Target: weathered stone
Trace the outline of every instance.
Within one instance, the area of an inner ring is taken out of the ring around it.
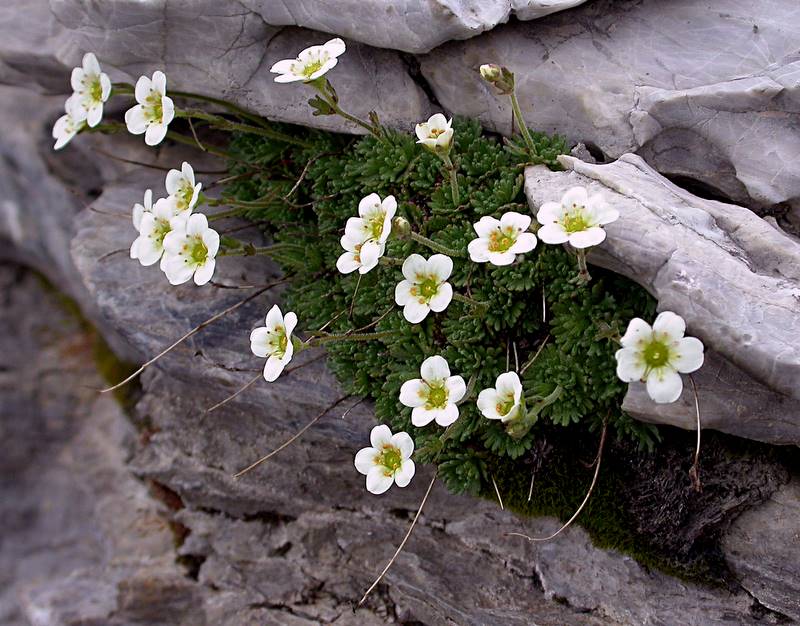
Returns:
[[[755,433],[769,441],[800,443],[800,385],[800,345],[797,341],[800,331],[800,244],[743,207],[698,198],[667,181],[635,155],[626,155],[608,165],[588,164],[568,155],[559,158],[566,172],[554,172],[543,167],[529,168],[526,173],[526,192],[534,210],[546,201],[559,199],[565,190],[576,184],[603,193],[607,201],[620,211],[621,219],[607,226],[608,239],[589,254],[590,262],[615,270],[640,283],[659,299],[659,310],[673,310],[685,318],[690,332],[752,379],[735,380],[738,370],[722,368],[726,378],[717,379],[713,364],[708,376],[699,377],[701,399],[714,398],[711,405],[723,412],[711,418],[723,430],[744,436]],[[755,391],[760,383],[768,387],[753,400],[731,397],[730,385]],[[741,409],[753,408],[763,402],[770,410],[756,427]],[[673,415],[680,412],[685,422],[691,390],[684,389],[684,403],[665,410]],[[661,409],[653,410],[652,417],[657,418]],[[707,380],[711,388],[701,386]]]
[[[84,51],[93,51],[114,78],[131,82],[158,69],[166,71],[169,88],[226,98],[274,120],[299,123],[334,130],[358,132],[358,128],[336,116],[314,117],[307,102],[316,92],[301,84],[277,84],[268,69],[278,60],[295,57],[304,47],[324,42],[325,35],[312,31],[271,26],[256,14],[239,7],[237,12],[215,0],[199,0],[179,5],[164,0],[130,5],[117,2],[87,3],[76,0],[52,0],[51,7],[59,22],[66,27],[58,57],[65,65],[63,89],[69,89],[68,68],[78,63]],[[348,42],[348,49],[330,77],[346,110],[364,118],[371,109],[379,110],[384,124],[407,129],[430,114],[430,103],[421,88],[411,78],[397,52],[371,48],[360,43]]]
[[[800,118],[800,67],[797,52],[800,26],[792,0],[766,0],[755,11],[752,3],[715,0],[705,3],[683,0],[666,3],[660,0],[597,0],[576,9],[535,22],[510,24],[466,42],[446,44],[421,59],[422,71],[442,105],[453,112],[478,118],[488,127],[508,134],[512,117],[507,97],[499,96],[481,80],[477,70],[481,63],[502,63],[515,72],[523,114],[533,128],[566,135],[569,140],[594,144],[613,159],[639,149],[661,173],[688,176],[714,187],[734,200],[764,207],[787,201],[800,207],[800,174],[791,165],[800,148],[800,135],[796,132]]]
[[[587,0],[381,0],[369,2],[354,2],[350,0],[334,4],[325,0],[308,0],[281,2],[270,0],[241,0],[243,4],[262,17],[267,24],[297,26],[347,37],[373,46],[415,53],[424,53],[447,41],[472,37],[506,22],[512,14],[522,20],[531,20],[581,4]]]
[[[191,531],[180,552],[199,561],[198,582],[219,591],[205,603],[213,619],[238,624],[251,606],[285,606],[294,616],[312,614],[323,620],[342,613],[341,606],[357,599],[393,551],[421,497],[430,474],[422,468],[412,488],[392,491],[390,499],[371,497],[363,488],[363,477],[352,470],[352,455],[373,423],[368,407],[360,405],[342,421],[345,403],[319,422],[296,443],[242,480],[233,480],[231,474],[282,442],[340,395],[337,386],[321,362],[310,363],[268,385],[260,382],[220,409],[206,415],[203,411],[258,375],[260,361],[248,353],[248,330],[259,323],[276,294],[266,294],[198,334],[143,376],[145,395],[135,411],[147,429],[132,464],[138,474],[173,489],[184,505],[177,519]],[[558,522],[547,519],[521,521],[490,503],[452,495],[436,486],[415,534],[387,576],[388,596],[376,595],[361,624],[391,613],[424,623],[497,624],[579,624],[660,622],[697,624],[754,623],[750,596],[707,589],[649,572],[628,557],[593,547],[584,532],[576,527],[554,542],[541,547],[505,535],[520,530],[539,537],[552,531]],[[105,256],[130,240],[132,233],[128,222],[88,210],[81,215],[72,251],[83,279],[108,320],[116,320],[123,335],[149,356],[204,318],[243,297],[243,293],[211,287],[169,287],[157,268],[142,268],[122,255]],[[223,259],[216,281],[249,283],[269,281],[275,269],[265,260]],[[96,203],[112,213],[127,213],[131,196],[152,183],[144,173],[108,188]],[[545,601],[558,597],[564,606]]]
[[[800,622],[800,532],[797,521],[800,517],[800,480],[796,479],[773,494],[767,503],[758,508],[743,513],[732,526],[724,541],[726,557],[739,582],[765,605]]]

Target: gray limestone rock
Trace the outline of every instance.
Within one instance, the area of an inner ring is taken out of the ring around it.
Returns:
[[[199,0],[178,4],[162,0],[132,5],[116,2],[88,3],[77,0],[52,0],[51,8],[58,21],[65,27],[58,57],[65,65],[63,88],[68,89],[68,68],[78,63],[84,51],[93,51],[114,79],[135,82],[139,76],[160,69],[168,75],[167,88],[195,92],[228,99],[274,120],[298,123],[339,131],[358,132],[358,128],[336,116],[314,117],[307,102],[316,92],[301,84],[277,84],[268,69],[278,60],[295,57],[304,47],[325,42],[325,35],[314,31],[269,25],[258,15],[240,5],[234,6],[212,0]],[[348,51],[330,75],[344,109],[364,118],[371,109],[379,110],[386,125],[408,129],[431,113],[428,97],[410,76],[397,52],[372,48],[356,42],[348,42]]]
[[[489,62],[505,64],[515,73],[524,117],[534,129],[563,134],[572,142],[592,143],[612,158],[640,150],[661,173],[688,176],[711,186],[735,200],[763,207],[785,202],[800,206],[800,174],[791,165],[800,147],[800,67],[796,49],[800,30],[796,3],[784,0],[765,0],[755,12],[751,2],[716,0],[710,2],[645,0],[598,0],[536,22],[505,25],[475,39],[443,45],[421,59],[423,73],[441,103],[448,111],[479,118],[486,126],[508,134],[512,115],[507,98],[498,96],[479,78],[478,65]]]
[[[558,199],[570,186],[581,185],[602,193],[608,202],[620,211],[621,219],[607,226],[608,240],[589,253],[590,262],[612,269],[640,283],[659,300],[659,310],[672,310],[686,318],[690,334],[700,337],[708,348],[721,356],[710,356],[710,370],[698,376],[701,398],[708,398],[712,407],[719,410],[711,419],[721,430],[778,443],[800,443],[800,386],[800,269],[800,244],[743,207],[702,199],[670,183],[634,155],[625,155],[611,165],[591,165],[570,156],[559,157],[565,172],[553,172],[543,167],[529,168],[526,173],[526,192],[534,211],[544,202]],[[663,420],[669,423],[685,421],[691,390],[684,389],[684,403],[663,410],[673,415],[680,412],[683,417]],[[743,411],[763,404],[769,410],[753,425]],[[753,397],[730,393],[730,386],[761,391]],[[641,415],[642,401],[629,400]],[[660,417],[662,408],[652,409],[652,418]],[[720,365],[723,360],[731,361],[736,367]]]
[[[267,24],[297,26],[342,36],[374,46],[414,53],[424,53],[447,41],[470,38],[505,22],[513,15],[522,20],[534,19],[581,4],[587,0],[371,0],[367,2],[348,0],[334,4],[325,0],[242,0],[243,4],[262,17]]]
[[[724,545],[727,560],[739,582],[765,605],[800,622],[800,594],[797,589],[800,578],[800,534],[797,527],[797,521],[800,517],[800,481],[796,478],[773,494],[765,505],[743,513],[733,525],[725,538]]]

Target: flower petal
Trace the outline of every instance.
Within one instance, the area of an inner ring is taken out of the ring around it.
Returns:
[[[290,311],[285,314],[284,319],[284,327],[288,339],[292,334],[297,325],[298,319],[296,313]],[[291,346],[291,342],[290,341],[287,347],[287,351]]]
[[[535,234],[531,232],[523,232],[518,236],[516,241],[509,251],[515,254],[520,254],[532,251],[537,246],[537,238]]]
[[[420,254],[411,254],[404,260],[402,267],[402,273],[405,278],[412,283],[421,282],[424,278],[427,272],[428,265],[425,259]]]
[[[283,371],[288,360],[284,358],[279,358],[275,356],[270,356],[267,361],[264,367],[263,374],[264,377],[267,382],[273,382],[278,378]]]
[[[660,404],[671,403],[677,400],[681,395],[683,386],[680,374],[667,367],[663,367],[659,369],[651,371],[648,376],[646,386],[648,394],[655,402]]]
[[[455,422],[459,416],[459,408],[454,404],[448,404],[445,408],[439,411],[435,421],[439,426],[446,427]]]
[[[400,390],[399,397],[400,402],[405,406],[410,407],[419,407],[425,404],[428,393],[428,387],[422,379],[412,379],[403,383]]]
[[[378,452],[375,448],[367,447],[359,450],[355,456],[354,461],[354,465],[358,472],[366,476],[372,468],[375,467],[375,458],[378,454]]]
[[[411,290],[414,284],[407,280],[403,280],[396,285],[395,292],[395,300],[396,304],[403,306],[413,301],[416,301],[416,297],[412,295]]]
[[[642,380],[646,369],[646,364],[638,351],[632,348],[622,348],[616,351],[615,356],[617,362],[616,371],[618,377],[624,382],[632,382]]]
[[[694,337],[685,337],[680,340],[676,352],[676,356],[670,359],[670,363],[679,373],[690,373],[699,369],[702,365],[704,361],[704,347],[702,342],[698,339]]]
[[[466,385],[462,376],[457,375],[449,377],[445,383],[445,387],[448,392],[448,403],[457,403],[463,398],[466,393]]]
[[[346,50],[346,46],[344,41],[340,38],[335,38],[326,42],[323,46],[324,50],[332,57],[337,57],[343,54]]]
[[[446,360],[442,357],[437,355],[426,358],[421,365],[420,371],[422,378],[427,382],[432,384],[437,383],[442,383],[450,377],[450,369]]]
[[[497,376],[496,385],[497,393],[502,396],[507,395],[513,395],[516,401],[518,401],[521,395],[522,387],[520,380],[516,372],[506,372]]]
[[[359,201],[358,211],[360,218],[366,218],[381,210],[381,197],[376,193],[372,193],[362,198],[360,202]]]
[[[428,305],[432,311],[437,312],[437,313],[445,310],[449,305],[453,297],[453,290],[451,284],[446,282],[439,286],[437,293],[429,300]]]
[[[415,465],[414,461],[410,459],[406,459],[395,473],[394,480],[398,487],[403,488],[409,484],[415,474]]]
[[[167,127],[163,124],[150,124],[145,131],[145,143],[149,146],[154,146],[159,144],[164,138],[167,132]]]
[[[216,261],[212,258],[208,258],[195,272],[194,277],[194,281],[197,286],[202,286],[208,283],[212,278],[215,268]]]
[[[528,230],[532,221],[530,216],[524,215],[514,211],[510,211],[502,215],[500,219],[500,226],[503,231],[506,231],[509,227],[521,232]]]
[[[385,492],[391,487],[394,482],[393,476],[387,476],[384,468],[379,466],[375,466],[369,470],[366,480],[366,487],[369,492],[374,494],[379,495]]]
[[[152,89],[156,91],[161,95],[165,95],[166,91],[167,81],[166,76],[163,71],[158,70],[153,73],[152,78]]]
[[[563,244],[569,240],[569,236],[561,224],[555,223],[547,223],[538,230],[537,235],[540,240],[548,244]]]
[[[561,204],[564,209],[571,209],[574,207],[585,207],[588,202],[588,194],[586,188],[578,186],[569,189],[562,197]]]
[[[360,263],[355,260],[355,254],[352,252],[344,252],[337,260],[336,266],[338,271],[343,274],[348,274],[360,268]]]
[[[658,315],[653,325],[653,332],[660,335],[664,335],[668,341],[679,341],[684,335],[686,329],[686,325],[683,318],[671,311],[664,311]]]
[[[498,403],[498,394],[495,388],[488,388],[481,391],[478,396],[477,403],[478,408],[484,416],[489,419],[502,419],[496,408]]]
[[[629,323],[627,329],[620,342],[623,347],[628,348],[638,347],[652,338],[652,327],[646,322],[639,318],[633,318]]]
[[[284,320],[283,315],[278,305],[274,304],[269,310],[265,318],[266,328],[273,332],[276,328],[280,328],[284,327]]]
[[[451,275],[453,267],[453,262],[451,258],[442,254],[434,254],[428,259],[427,264],[428,272],[432,275],[436,277],[439,282],[447,280]]]
[[[408,459],[414,453],[414,444],[413,440],[407,432],[400,432],[393,435],[391,443],[399,449],[403,459]]]
[[[391,443],[392,437],[392,433],[389,427],[383,423],[372,428],[370,435],[370,442],[372,446],[377,449],[381,449],[385,445]]]
[[[250,337],[251,351],[255,356],[263,358],[267,357],[270,353],[268,345],[269,335],[269,330],[265,327],[258,327],[251,332]]]
[[[144,110],[141,104],[138,104],[127,110],[125,114],[125,120],[128,131],[132,134],[136,135],[144,133],[147,129],[147,121],[144,114]]]
[[[469,242],[467,249],[471,260],[474,262],[479,263],[487,262],[489,259],[489,241],[485,238],[476,238]]]
[[[415,298],[406,303],[403,312],[404,318],[410,323],[414,324],[419,323],[425,319],[430,311],[431,310],[428,304],[420,303]]]
[[[150,78],[146,76],[141,76],[137,81],[135,88],[135,99],[140,104],[144,104],[152,89],[152,84]]]
[[[536,215],[537,221],[542,225],[550,224],[559,221],[563,213],[563,209],[560,203],[552,202],[547,202],[542,204]]]
[[[412,413],[412,425],[418,428],[426,426],[436,419],[438,413],[438,409],[429,409],[424,406],[418,406],[413,408]]]
[[[600,244],[605,240],[606,236],[604,229],[599,226],[594,226],[585,230],[576,232],[569,234],[569,244],[575,248],[583,249]]]

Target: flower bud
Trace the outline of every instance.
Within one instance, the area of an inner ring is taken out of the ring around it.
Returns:
[[[497,81],[501,76],[502,71],[499,65],[493,64],[484,64],[480,66],[480,71],[482,78],[488,82],[493,83]]]
[[[409,222],[404,218],[399,216],[395,217],[392,223],[392,234],[396,236],[399,240],[407,237],[411,232],[411,226]]]

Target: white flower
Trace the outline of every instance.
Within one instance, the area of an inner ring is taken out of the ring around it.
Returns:
[[[182,227],[180,223],[175,220],[177,212],[173,200],[166,198],[161,198],[152,206],[152,190],[146,190],[144,200],[144,205],[136,204],[133,210],[133,223],[140,235],[134,240],[130,250],[130,258],[139,260],[142,266],[151,266],[161,259],[164,251],[164,241],[166,237],[173,229]]]
[[[397,210],[397,203],[395,198],[392,194],[382,200],[375,192],[361,199],[358,209],[359,217],[353,217],[348,219],[345,229],[345,233],[350,235],[353,240],[358,239],[362,241],[373,240],[379,244],[383,244],[388,240],[392,227],[392,222]]]
[[[338,270],[344,274],[348,274],[358,269],[360,274],[364,274],[376,267],[385,250],[385,244],[378,244],[372,239],[365,241],[358,237],[354,237],[345,233],[340,242],[345,251],[338,259],[336,265]]]
[[[81,120],[77,112],[79,108],[73,94],[65,103],[65,115],[61,116],[55,123],[52,132],[52,136],[55,140],[54,149],[59,150],[69,143],[85,126],[85,120]]]
[[[71,75],[71,84],[78,105],[76,112],[80,119],[86,120],[90,127],[95,127],[101,121],[103,113],[103,106],[110,96],[112,86],[108,75],[102,72],[94,53],[86,53],[83,57],[81,67],[74,68]]]
[[[537,242],[536,235],[527,231],[531,222],[531,217],[514,212],[507,212],[498,220],[492,217],[485,216],[472,226],[479,237],[469,242],[468,251],[472,261],[481,263],[487,261],[497,266],[504,266],[513,263],[517,254],[525,253],[535,249]]]
[[[567,242],[575,248],[585,248],[599,244],[605,239],[606,234],[602,226],[615,221],[620,217],[617,209],[609,208],[599,193],[589,197],[584,187],[573,187],[566,192],[559,203],[549,202],[543,204],[537,214],[537,220],[542,226],[538,232],[539,239],[548,244],[561,244]]]
[[[415,128],[415,132],[418,139],[417,143],[435,152],[448,152],[450,149],[454,132],[451,125],[453,120],[447,120],[443,114],[437,113],[430,117],[427,122],[417,124]]]
[[[166,176],[166,189],[168,194],[175,198],[175,203],[178,211],[191,211],[197,203],[200,191],[202,187],[201,183],[195,183],[195,178],[192,166],[187,162],[183,162],[181,170],[171,169]]]
[[[446,427],[455,422],[459,415],[459,410],[456,403],[462,399],[466,392],[466,386],[464,380],[461,376],[451,376],[449,366],[446,360],[440,356],[432,356],[424,360],[420,369],[422,378],[409,380],[401,386],[399,398],[402,404],[408,407],[412,407],[412,424],[417,427],[423,427],[435,420],[438,425]]]
[[[125,115],[126,124],[129,132],[133,134],[145,134],[145,143],[150,146],[158,145],[164,138],[169,124],[174,119],[174,105],[172,99],[166,96],[166,75],[160,71],[155,71],[151,79],[142,75],[138,80],[135,87],[135,98],[138,104],[127,111]]]
[[[506,372],[497,377],[495,388],[488,388],[481,391],[478,397],[477,405],[482,414],[487,418],[500,420],[505,423],[517,418],[524,409],[524,402],[522,396],[523,387],[518,376],[515,372]]]
[[[312,46],[303,50],[296,59],[290,59],[279,61],[271,67],[270,72],[280,74],[273,79],[279,83],[285,83],[298,81],[309,82],[321,77],[336,65],[339,57],[345,52],[346,47],[344,42],[339,38],[334,38],[322,45]]]
[[[204,214],[182,215],[176,217],[170,223],[172,229],[163,240],[164,256],[161,266],[171,284],[176,285],[184,283],[193,277],[196,285],[200,286],[206,284],[212,277],[215,267],[215,257],[218,251],[220,239],[219,234],[208,226],[207,218]]]
[[[144,194],[143,204],[137,203],[133,206],[132,217],[133,224],[138,233],[140,229],[140,225],[144,212],[152,212],[152,189],[147,189]]]
[[[453,265],[451,258],[441,254],[434,254],[427,261],[420,254],[412,254],[403,263],[402,272],[406,279],[397,284],[395,291],[395,300],[397,304],[404,307],[403,314],[406,320],[412,323],[418,323],[425,319],[429,311],[440,312],[446,309],[453,297],[452,287],[447,281],[452,271]]]
[[[682,393],[683,385],[680,373],[691,373],[700,368],[704,360],[704,346],[699,339],[692,337],[684,337],[686,326],[685,321],[674,312],[666,311],[658,315],[652,327],[640,318],[634,318],[629,324],[625,334],[621,339],[622,348],[617,351],[615,355],[617,362],[617,376],[625,382],[645,381],[648,394],[657,403],[670,403],[676,401]]]
[[[394,482],[399,487],[405,487],[409,484],[415,473],[415,462],[410,458],[414,450],[414,442],[406,432],[400,432],[393,435],[389,427],[385,425],[378,425],[372,429],[370,437],[371,446],[359,450],[355,457],[355,467],[361,474],[366,475],[366,486],[368,491],[374,494],[381,494],[388,490]]]
[[[273,306],[266,315],[266,327],[258,327],[251,332],[250,339],[252,352],[259,357],[268,357],[264,369],[263,374],[266,381],[271,382],[277,379],[292,358],[294,351],[291,335],[297,324],[297,315],[293,312],[289,312],[284,316],[277,304]]]

